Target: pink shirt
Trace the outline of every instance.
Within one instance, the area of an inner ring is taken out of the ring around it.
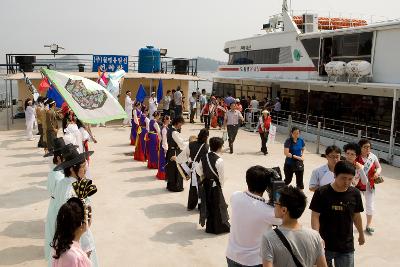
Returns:
[[[79,242],[73,241],[72,245],[71,245],[70,249],[63,253],[59,259],[53,259],[53,262],[52,267],[91,267],[91,262],[87,256],[87,255],[81,248]]]

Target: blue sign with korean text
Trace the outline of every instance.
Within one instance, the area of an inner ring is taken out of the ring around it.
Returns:
[[[93,55],[93,66],[92,70],[93,72],[97,72],[99,67],[100,67],[102,71],[110,72],[114,72],[118,70],[118,69],[122,69],[126,72],[128,72],[128,56],[114,55]]]

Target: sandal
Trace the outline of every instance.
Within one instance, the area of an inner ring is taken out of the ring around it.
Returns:
[[[374,228],[370,227],[366,227],[366,232],[371,235],[374,233]]]

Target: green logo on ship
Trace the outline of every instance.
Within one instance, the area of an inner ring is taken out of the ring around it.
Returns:
[[[293,53],[293,56],[296,61],[300,61],[300,60],[302,56],[299,50],[297,49],[295,49]]]

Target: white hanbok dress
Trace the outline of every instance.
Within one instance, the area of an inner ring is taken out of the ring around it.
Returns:
[[[44,245],[45,253],[45,258],[48,259],[52,250],[50,244],[53,240],[54,235],[55,231],[56,221],[58,211],[55,207],[55,202],[54,195],[57,183],[65,177],[63,171],[52,171],[55,166],[54,163],[51,167],[51,170],[48,175],[47,184],[47,189],[49,193],[50,200],[45,223],[45,247]]]
[[[33,129],[34,123],[36,119],[35,115],[35,111],[33,107],[28,105],[25,111],[26,127],[27,137],[30,141],[31,140],[34,138],[33,135]]]
[[[77,179],[70,177],[66,177],[61,180],[57,184],[54,196],[55,198],[55,207],[58,211],[65,202],[72,197],[76,197],[76,194],[74,190],[72,185]],[[93,267],[99,267],[98,263],[94,239],[94,237],[89,227],[88,229],[82,236],[80,240],[80,244],[83,251],[87,253],[91,251],[90,258]],[[85,198],[85,204],[90,205],[90,198]],[[51,256],[48,264],[52,263]]]

